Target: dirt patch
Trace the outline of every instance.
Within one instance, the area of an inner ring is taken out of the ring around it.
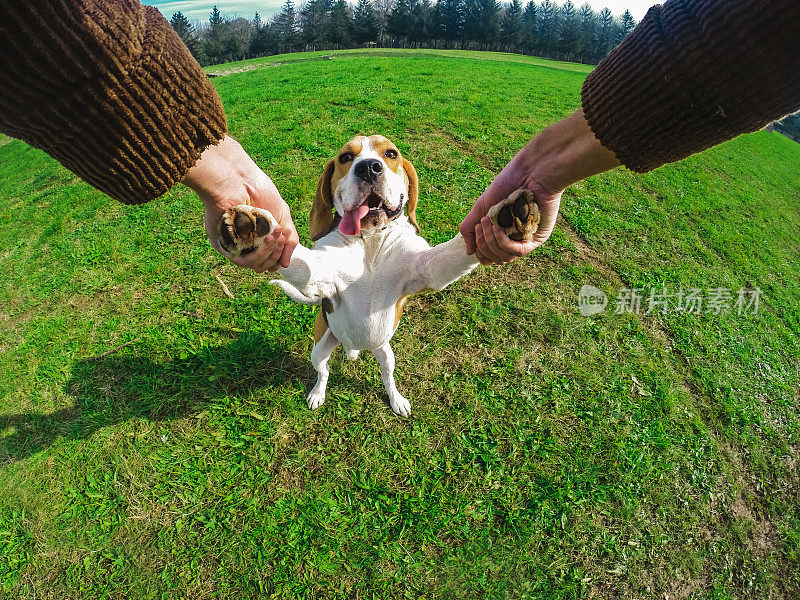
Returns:
[[[489,171],[493,172],[498,169],[489,158],[478,153],[466,142],[458,138],[446,130],[438,129],[433,129],[429,132],[445,140],[447,144],[456,148],[463,154],[468,155],[482,166]]]
[[[733,468],[733,476],[737,486],[741,490],[738,496],[727,509],[732,517],[749,521],[752,525],[752,530],[749,536],[749,550],[757,559],[776,547],[778,539],[776,528],[769,519],[754,513],[743,497],[745,492],[755,497],[758,493],[749,475],[749,471],[740,452],[728,443],[723,442],[721,446],[724,453],[729,460]]]
[[[789,477],[795,482],[800,480],[800,470],[797,468],[800,463],[800,445],[796,444],[788,446],[787,455],[781,460],[789,473]]]
[[[325,445],[329,438],[329,431],[313,421],[304,432],[293,429],[289,426],[281,427],[274,436],[274,459],[269,469],[276,487],[284,491],[291,491],[303,489],[307,480],[319,479],[324,473],[324,468],[317,460],[315,455],[308,457],[303,456],[303,450]]]
[[[13,317],[5,313],[0,321],[4,323],[4,328],[8,331],[12,331],[18,326],[26,323],[39,314],[41,307],[37,307],[17,313]]]
[[[663,595],[663,600],[686,600],[694,593],[707,588],[710,583],[710,577],[704,576],[705,577],[691,579],[673,583],[669,591]]]
[[[238,67],[232,67],[216,71],[210,71],[207,73],[209,77],[221,77],[229,75],[243,73],[262,69],[287,63],[268,63],[261,65],[249,65]]]
[[[334,60],[333,56],[326,55],[318,57],[288,61],[276,61],[267,63],[251,64],[206,71],[209,77],[220,77],[264,69],[278,66],[282,66],[295,63],[322,60]]]
[[[301,477],[297,473],[295,469],[290,468],[287,464],[287,458],[301,442],[301,436],[297,431],[281,429],[274,435],[274,448],[275,458],[269,470],[277,487],[285,491],[302,489],[304,483]]]

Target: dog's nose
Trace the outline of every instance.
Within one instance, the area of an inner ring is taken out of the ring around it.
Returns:
[[[357,178],[367,182],[374,182],[383,170],[383,166],[381,161],[376,159],[365,159],[358,162],[354,167],[355,174]]]

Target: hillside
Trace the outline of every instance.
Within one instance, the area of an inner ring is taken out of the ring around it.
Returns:
[[[394,341],[398,386],[415,407],[411,420],[398,419],[389,410],[377,365],[371,357],[352,363],[334,353],[326,405],[312,413],[303,402],[314,376],[309,360],[313,309],[290,302],[261,276],[235,268],[212,251],[204,236],[200,201],[183,187],[143,207],[124,207],[91,189],[42,153],[18,141],[0,142],[0,597],[14,598],[597,598],[790,599],[800,595],[800,146],[778,134],[759,131],[641,177],[621,169],[588,180],[566,192],[560,225],[545,247],[505,267],[483,268],[442,292],[412,298]],[[418,170],[421,188],[417,217],[429,242],[445,241],[491,178],[535,132],[576,109],[587,67],[510,55],[379,50],[282,56],[213,68],[232,132],[276,183],[291,206],[304,243],[309,243],[306,217],[323,164],[355,133],[381,133],[393,139]],[[616,314],[611,306],[624,288],[665,291],[701,290],[704,299],[730,289],[729,312]],[[587,318],[578,311],[579,289],[596,285],[611,299],[608,310]],[[737,292],[759,289],[759,310],[735,310]],[[235,298],[225,297],[214,274],[224,279]]]

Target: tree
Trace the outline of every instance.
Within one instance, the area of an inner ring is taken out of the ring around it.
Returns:
[[[351,43],[351,23],[350,10],[345,0],[337,0],[333,5],[331,10],[330,21],[328,32],[328,38],[331,43],[338,47],[348,47]]]
[[[500,7],[496,0],[466,0],[465,34],[467,38],[479,44],[479,48],[486,49],[491,45],[496,44],[500,38]]]
[[[209,19],[209,23],[211,31],[219,30],[221,28],[225,21],[216,5],[214,5],[211,13]]]
[[[538,9],[538,19],[537,26],[538,32],[539,52],[547,56],[552,55],[557,45],[557,28],[558,22],[555,5],[549,0],[544,0],[540,5]]]
[[[300,24],[302,42],[307,49],[313,49],[325,45],[328,40],[330,24],[330,0],[310,0],[300,8]]]
[[[250,52],[255,56],[259,56],[267,54],[274,49],[274,41],[272,38],[269,25],[264,24],[258,12],[256,13],[252,23],[252,31],[250,43]]]
[[[537,7],[534,1],[530,0],[523,14],[524,36],[524,40],[523,44],[526,50],[531,51],[536,47],[538,34],[537,23]]]
[[[226,53],[224,35],[224,29],[225,21],[216,5],[214,5],[209,18],[209,25],[205,32],[203,43],[203,50],[208,59],[211,64],[217,64],[224,61]]]
[[[397,0],[396,4],[389,15],[387,22],[387,32],[396,38],[407,38],[413,27],[414,16],[411,11],[411,7],[408,0]]]
[[[297,41],[298,43],[296,16],[292,0],[286,0],[281,11],[274,19],[274,29],[279,41],[280,51],[291,52],[297,49]]]
[[[389,16],[395,3],[395,0],[373,0],[373,4],[380,26],[379,41],[383,35],[387,33],[388,29],[388,22]]]
[[[580,42],[580,25],[574,4],[569,0],[561,7],[561,17],[559,53],[565,55],[568,60],[575,57],[580,51],[579,40]]]
[[[227,23],[224,30],[224,45],[226,56],[226,60],[239,59],[243,60],[249,58],[250,54],[250,47],[252,32],[252,25],[249,20],[242,18],[238,18]]]
[[[614,47],[615,29],[614,17],[608,8],[604,8],[598,15],[599,23],[597,48],[597,52],[594,60],[598,61],[605,57],[610,51]]]
[[[465,0],[465,10],[464,37],[471,42],[476,42],[480,40],[482,36],[482,26],[479,0]]]
[[[436,4],[439,8],[438,13],[438,25],[439,35],[447,41],[450,48],[459,40],[463,46],[465,18],[465,4],[464,0],[441,0]]]
[[[356,42],[364,44],[378,41],[378,37],[380,33],[380,23],[371,0],[359,0],[354,12],[353,19],[353,37]]]
[[[172,15],[170,22],[173,28],[182,40],[184,40],[194,33],[192,25],[182,12],[178,11]]]
[[[192,25],[182,12],[178,11],[172,15],[170,22],[173,28],[195,58],[200,60],[201,50],[199,41]]]
[[[517,49],[523,43],[525,30],[524,31],[523,12],[522,5],[520,0],[513,0],[511,4],[506,6],[501,25],[501,39],[512,51]]]
[[[632,31],[636,24],[629,10],[626,10],[623,14],[621,18],[619,33],[619,42],[623,39]]]
[[[578,17],[580,22],[580,37],[579,44],[580,48],[579,52],[585,60],[591,60],[596,53],[596,42],[597,18],[591,6],[587,2],[581,6]]]
[[[412,29],[409,34],[411,39],[415,40],[421,44],[426,41],[431,40],[435,37],[434,11],[430,0],[417,0],[412,7]]]
[[[500,6],[497,0],[480,0],[481,8],[481,13],[484,25],[484,30],[482,38],[486,48],[499,42],[501,30],[500,23]]]

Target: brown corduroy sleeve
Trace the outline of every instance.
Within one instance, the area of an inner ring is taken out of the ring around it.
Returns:
[[[0,130],[43,150],[90,184],[118,200],[130,204],[144,203],[166,192],[187,173],[205,148],[218,142],[228,130],[219,96],[200,67],[168,23],[155,8],[140,5],[139,0],[34,0],[0,3]]]
[[[673,0],[651,8],[641,23],[585,80],[582,90],[582,105],[587,121],[600,142],[614,153],[625,166],[637,172],[645,172],[725,141],[742,133],[754,131],[800,107],[800,3],[796,0]]]

